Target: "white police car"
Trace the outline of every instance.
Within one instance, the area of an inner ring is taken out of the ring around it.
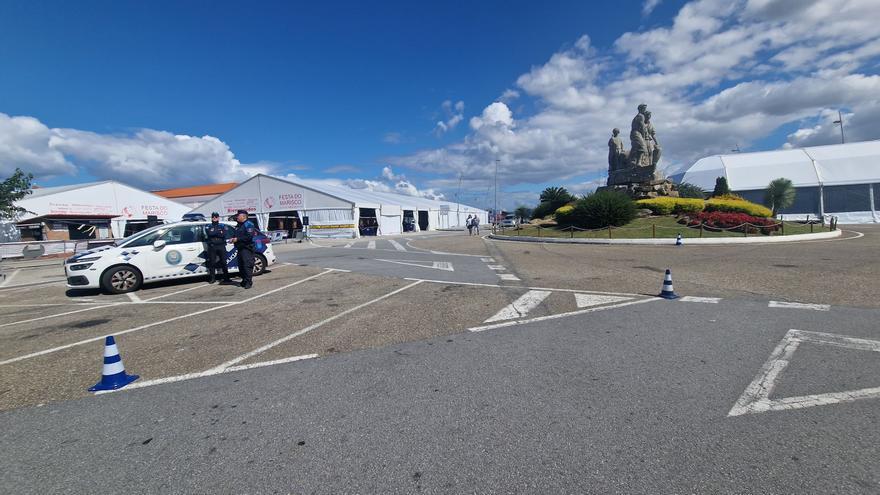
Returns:
[[[205,228],[211,222],[203,221],[184,221],[152,227],[122,240],[113,245],[95,248],[76,255],[66,260],[64,265],[68,288],[80,289],[100,289],[117,294],[130,292],[140,289],[143,284],[167,280],[207,275],[206,262]],[[254,275],[260,275],[276,260],[269,237],[260,234],[255,237]],[[229,272],[237,272],[236,248],[229,243],[227,250],[227,265]],[[223,222],[232,227],[233,223]]]

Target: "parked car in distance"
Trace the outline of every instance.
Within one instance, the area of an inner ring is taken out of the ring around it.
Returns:
[[[508,227],[512,228],[516,227],[518,223],[516,216],[511,214],[505,216],[505,218],[501,221],[499,225],[506,228]]]

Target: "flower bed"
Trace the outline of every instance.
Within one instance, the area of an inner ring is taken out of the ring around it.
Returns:
[[[684,216],[679,219],[679,223],[685,224],[690,227],[698,227],[701,225],[708,229],[729,230],[737,232],[756,233],[761,233],[767,235],[780,230],[780,224],[774,220],[766,218],[757,217],[741,213],[733,213],[713,211],[714,212],[703,212],[691,215]]]

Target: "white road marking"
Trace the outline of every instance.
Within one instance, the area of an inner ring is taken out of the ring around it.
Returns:
[[[401,260],[379,259],[375,259],[378,261],[387,262],[397,264],[417,267],[422,268],[433,269],[445,271],[454,271],[454,268],[451,262],[441,261],[432,261],[410,260]]]
[[[68,306],[91,306],[97,304],[103,304],[105,303],[87,302],[73,302],[69,303],[53,303],[31,304],[0,304],[0,308],[8,308],[31,307],[45,307]]]
[[[507,269],[502,265],[487,265],[487,266],[490,270],[503,271]]]
[[[139,303],[143,302],[139,296],[133,292],[130,292],[126,294],[132,302],[135,303]]]
[[[137,381],[121,389],[95,392],[95,395],[100,395],[146,387],[182,381],[238,371],[299,361],[316,358],[318,354],[309,354],[307,355],[295,356],[287,358],[232,367],[220,370],[214,369],[206,371],[174,376],[151,380]]]
[[[530,290],[521,296],[510,304],[503,308],[493,316],[483,322],[486,323],[497,321],[507,320],[524,317],[533,309],[539,305],[552,292],[548,291],[542,291]]]
[[[505,274],[498,274],[501,280],[514,281],[519,281],[520,279],[516,276],[512,274],[508,274],[504,273]]]
[[[96,305],[98,306],[93,305],[86,308],[62,313],[27,319],[8,323],[0,324],[0,328],[14,325],[27,323],[65,316],[93,310],[115,306],[122,304],[129,304],[127,303],[108,303],[110,304]],[[5,360],[4,362],[0,362],[0,364],[6,364]]]
[[[165,294],[146,299],[146,301],[155,301],[155,300],[176,295],[193,290],[212,286],[210,284],[204,283],[200,284],[180,290]]]
[[[8,275],[5,275],[4,278],[3,282],[0,282],[0,287],[3,287],[9,284],[14,277],[22,270],[18,269],[13,271]]]
[[[354,242],[350,242],[346,244],[342,247],[347,248],[351,248],[353,246]]]
[[[720,302],[722,298],[708,297],[684,296],[679,299],[679,301],[684,302],[694,302],[701,303],[716,304]]]
[[[490,263],[494,263],[495,262],[494,258],[488,257],[482,257],[480,258],[482,262]]]
[[[250,302],[254,300],[316,278],[339,270],[329,269],[322,272],[261,294],[239,301],[232,302],[219,306],[215,306],[190,313],[146,324],[129,329],[112,333],[113,336],[118,336],[169,323],[175,321],[203,314],[208,312],[226,308]],[[107,335],[103,335],[56,347],[0,361],[0,365],[8,364],[19,361],[52,353],[92,342],[104,340]],[[86,309],[95,309],[130,303],[116,303],[108,305],[100,306]],[[86,310],[78,310],[73,312],[68,312],[67,314],[77,313]],[[48,317],[43,317],[34,320],[44,319]]]
[[[632,305],[662,300],[665,299],[653,297],[648,298],[624,302],[617,304],[593,307],[570,312],[551,315],[522,320],[517,320],[475,327],[467,329],[472,332],[478,332],[511,326],[527,324],[573,316],[622,307]]]
[[[375,249],[376,247],[376,242],[374,241],[369,241],[367,245],[367,249]]]
[[[358,311],[368,306],[400,293],[421,283],[420,280],[412,283],[371,300],[341,312],[314,324],[279,339],[233,359],[222,364],[210,370],[222,370],[233,366],[252,357],[262,353],[292,339],[305,334],[326,324],[336,320],[351,313]]]
[[[401,251],[407,251],[405,247],[399,243],[392,239],[387,239],[388,241],[396,250]]]
[[[880,352],[880,341],[857,338],[833,334],[792,329],[788,331],[782,340],[772,352],[760,371],[729,412],[728,417],[771,411],[778,411],[849,402],[861,399],[873,399],[880,398],[880,387],[868,388],[842,392],[827,393],[775,399],[770,399],[780,375],[788,365],[799,345],[804,342],[858,350]]]
[[[769,308],[803,309],[819,311],[830,311],[830,305],[822,304],[801,303],[793,302],[774,301],[770,301],[768,305]]]
[[[426,279],[408,277],[403,280],[418,281],[449,285],[460,285],[511,289],[534,290],[546,290],[554,292],[586,293],[595,294],[614,295],[636,297],[642,297],[641,294],[622,293],[612,292],[595,291],[579,289],[553,288],[543,287],[534,287],[514,286],[484,283],[460,282],[444,280]]]
[[[602,295],[592,294],[576,293],[574,294],[576,301],[577,307],[580,308],[596,306],[604,304],[620,302],[633,299],[631,297],[615,296]]]

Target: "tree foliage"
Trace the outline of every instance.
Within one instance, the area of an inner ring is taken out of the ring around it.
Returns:
[[[717,177],[714,189],[711,196],[714,197],[723,196],[731,193],[726,177]]]
[[[556,209],[576,199],[563,187],[556,187],[554,186],[545,188],[540,195],[540,203],[532,212],[532,218],[543,218],[554,213]]]
[[[19,201],[31,193],[33,175],[27,172],[27,174],[17,167],[15,171],[11,176],[0,182],[0,218],[7,219],[13,219],[18,215],[22,213],[29,213],[26,209],[15,206],[15,202]]]
[[[514,214],[515,212],[516,217],[523,221],[530,218],[532,213],[531,209],[525,206],[521,205],[516,208]]]
[[[764,204],[771,209],[773,218],[777,215],[778,211],[792,205],[794,201],[796,193],[795,189],[791,180],[784,178],[777,178],[770,182],[765,192],[764,200]]]
[[[677,189],[679,193],[679,197],[685,198],[700,199],[705,199],[706,195],[706,191],[694,184],[686,182],[683,182],[677,185]]]

